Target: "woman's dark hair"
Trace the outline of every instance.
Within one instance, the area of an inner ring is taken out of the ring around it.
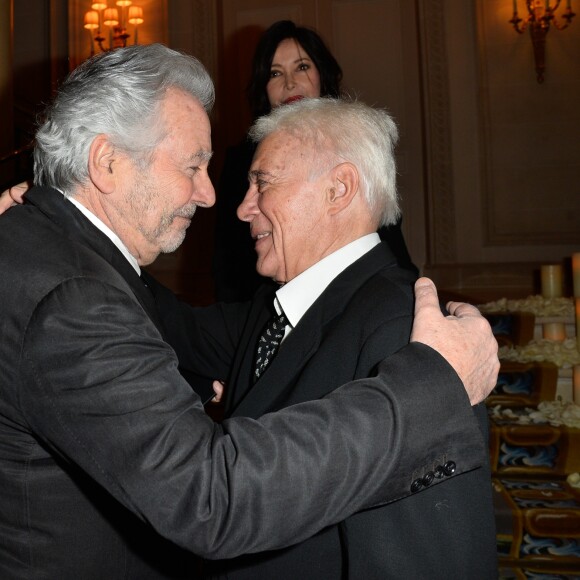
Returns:
[[[286,39],[294,39],[303,48],[314,63],[320,75],[321,96],[340,97],[340,83],[342,79],[342,69],[319,35],[313,30],[299,26],[288,20],[282,20],[274,23],[264,32],[259,41],[252,61],[252,74],[247,90],[247,94],[252,114],[254,119],[269,113],[271,109],[267,94],[266,87],[270,79],[270,71],[273,58],[279,44]]]

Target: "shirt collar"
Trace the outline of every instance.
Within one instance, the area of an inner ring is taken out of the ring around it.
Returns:
[[[276,309],[280,314],[279,307],[283,310],[291,326],[295,327],[306,312],[332,281],[349,266],[381,242],[377,233],[372,233],[364,236],[350,243],[322,259],[276,291],[276,298],[275,305]]]
[[[93,213],[73,197],[69,196],[64,197],[73,204],[96,227],[110,239],[128,261],[140,277],[141,271],[138,263],[135,257],[129,252],[127,248],[116,234]]]

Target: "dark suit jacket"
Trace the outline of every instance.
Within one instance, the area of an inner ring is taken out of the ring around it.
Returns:
[[[494,515],[491,499],[491,474],[485,458],[481,458],[484,467],[447,480],[401,501],[357,514],[302,543],[284,550],[250,555],[208,565],[208,576],[241,579],[335,579],[346,578],[375,579],[489,579],[497,576]],[[385,353],[395,352],[409,341],[413,311],[412,274],[398,267],[387,245],[383,243],[366,254],[337,277],[307,312],[283,343],[271,365],[253,387],[249,379],[254,347],[273,299],[270,292],[259,293],[253,304],[255,324],[251,316],[241,337],[242,351],[237,353],[230,379],[227,403],[228,415],[255,417],[294,404],[322,397],[346,381],[372,376]],[[434,444],[431,469],[435,473],[452,461],[459,467],[465,459],[449,449]],[[484,407],[475,411],[483,434],[487,438],[487,417]],[[434,374],[428,388],[435,394],[441,386]],[[453,409],[443,406],[435,415],[453,414]],[[380,444],[383,432],[377,431],[375,444]],[[424,436],[431,437],[431,432],[426,425]],[[422,471],[412,477],[425,479]],[[423,404],[433,404],[427,395]]]
[[[146,289],[112,242],[55,190],[36,188],[29,192],[27,202],[0,216],[0,510],[0,578],[116,579],[174,578],[191,576],[186,557],[159,537],[207,557],[226,558],[249,552],[278,548],[309,537],[323,526],[342,520],[352,512],[408,493],[410,471],[430,456],[429,444],[417,437],[418,423],[412,423],[403,441],[396,433],[399,424],[408,425],[420,396],[425,374],[403,391],[410,361],[430,360],[449,383],[449,394],[459,419],[442,423],[443,438],[456,438],[461,451],[475,458],[464,469],[476,468],[483,443],[468,420],[470,411],[460,382],[440,356],[419,344],[385,362],[378,380],[351,385],[322,400],[256,420],[235,419],[216,426],[205,414],[198,398],[177,371],[177,358],[153,322],[157,317]],[[386,433],[380,448],[375,445],[375,434],[382,425]],[[304,438],[306,432],[322,446],[314,449]],[[421,416],[429,424],[430,412]]]

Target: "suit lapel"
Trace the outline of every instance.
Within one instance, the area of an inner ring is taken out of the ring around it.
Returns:
[[[225,408],[229,416],[252,386],[252,376],[254,356],[257,341],[270,315],[272,305],[274,298],[274,288],[270,285],[263,285],[257,291],[248,314],[247,321],[243,334],[237,348],[229,379],[230,383],[236,385],[235,389],[226,390],[226,399]]]
[[[253,387],[244,389],[246,395],[238,397],[233,415],[244,416],[257,416],[284,406],[284,401],[289,391],[295,388],[297,378],[310,359],[317,351],[326,331],[347,306],[351,298],[366,281],[381,269],[389,265],[396,268],[396,260],[386,244],[381,243],[359,259],[340,274],[325,290],[308,310],[280,347],[279,351],[267,370]],[[255,343],[261,331],[261,326],[252,337]],[[249,349],[243,356],[245,362],[251,358]],[[240,383],[236,381],[236,391],[240,391]],[[263,318],[265,323],[267,312]]]
[[[131,289],[136,298],[163,336],[164,333],[162,325],[158,315],[153,297],[151,293],[132,266],[109,238],[89,221],[73,204],[64,199],[61,193],[51,188],[34,187],[25,195],[25,202],[35,205],[73,241],[89,247],[115,269],[124,279]]]

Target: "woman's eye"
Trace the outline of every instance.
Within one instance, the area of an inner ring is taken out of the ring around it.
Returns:
[[[305,63],[301,63],[298,68],[298,70],[302,71],[306,71],[310,69],[310,65],[309,65]]]
[[[274,78],[280,76],[280,72],[275,70],[271,70],[270,73],[270,78]]]

